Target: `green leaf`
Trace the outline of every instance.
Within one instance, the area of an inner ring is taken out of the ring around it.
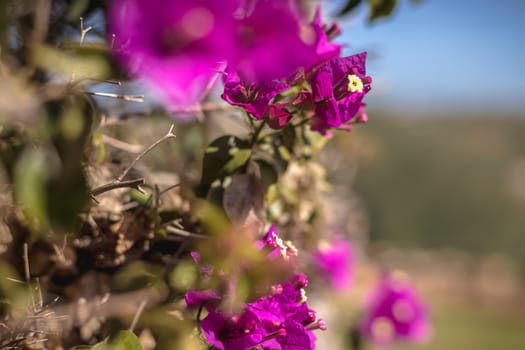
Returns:
[[[252,173],[244,174],[239,173],[232,176],[232,183],[224,190],[223,201],[223,206],[232,221],[242,225],[255,224],[262,227],[264,224],[264,192],[260,181],[256,175]]]
[[[251,149],[232,148],[230,151],[231,158],[224,166],[224,170],[229,174],[246,164],[252,153]]]
[[[71,3],[68,13],[68,20],[78,22],[79,19],[84,13],[87,10],[90,0],[72,0]]]
[[[126,265],[115,274],[112,281],[112,291],[117,293],[144,288],[152,285],[161,286],[163,283],[162,276],[163,270],[158,266],[139,261],[135,261]]]
[[[118,332],[114,337],[110,339],[108,338],[92,346],[83,345],[73,348],[76,350],[142,350],[142,347],[136,335],[132,332],[128,330],[124,330]]]
[[[275,170],[280,174],[284,173],[288,166],[288,164],[294,153],[294,148],[296,147],[297,139],[297,135],[294,127],[287,125],[281,132],[265,137],[260,145],[260,149],[270,156]]]
[[[26,149],[19,158],[15,166],[14,176],[15,186],[15,195],[17,202],[21,205],[29,224],[32,228],[37,230],[47,228],[49,224],[46,212],[47,210],[46,206],[47,198],[46,183],[49,177],[47,166],[46,155],[42,150],[36,149]]]
[[[110,350],[142,350],[142,347],[136,335],[132,332],[128,330],[122,330],[106,345],[105,349]]]
[[[77,44],[76,46],[71,45],[69,49],[61,49],[46,45],[39,45],[33,49],[31,60],[35,65],[44,70],[68,78],[72,81],[80,81],[86,79],[93,79],[100,80],[107,79],[111,71],[106,51],[103,47],[85,44],[81,46]]]
[[[100,164],[102,164],[105,160],[107,155],[107,151],[106,146],[103,140],[102,133],[100,132],[95,132],[92,138],[92,144],[95,149],[98,149],[98,153],[96,157],[96,162]]]
[[[0,312],[4,315],[14,313],[20,313],[27,312],[27,309],[30,295],[29,295],[27,287],[23,282],[17,282],[21,280],[14,268],[6,262],[0,260]]]
[[[214,140],[206,149],[203,161],[203,166],[201,184],[205,185],[209,185],[216,180],[232,173],[237,169],[243,166],[249,158],[251,154],[248,143],[234,136],[226,135]]]
[[[61,100],[53,101],[46,104],[48,115],[48,126],[54,148],[49,150],[48,158],[58,158],[56,164],[50,164],[48,160],[45,165],[51,174],[46,185],[47,201],[47,214],[53,227],[69,230],[74,229],[78,221],[78,214],[84,209],[89,197],[89,192],[86,175],[84,171],[84,153],[89,139],[94,112],[93,107],[86,98],[70,96]],[[55,150],[58,157],[53,154]]]
[[[230,228],[231,224],[228,218],[223,210],[219,207],[208,201],[202,200],[197,200],[191,206],[196,208],[195,213],[201,223],[202,223],[206,230],[213,234],[219,234],[226,231]]]
[[[152,207],[154,202],[152,199],[154,194],[153,190],[149,188],[144,185],[140,187],[145,191],[143,192],[142,192],[136,189],[132,188],[129,193],[131,200],[135,201],[143,206],[148,207]]]
[[[261,184],[263,188],[265,193],[266,193],[268,189],[271,185],[276,183],[278,179],[278,173],[276,169],[274,164],[266,160],[258,159],[255,161],[259,169],[261,180]]]
[[[368,0],[370,7],[369,21],[371,22],[379,18],[388,17],[392,12],[396,6],[398,0]]]
[[[340,11],[339,14],[340,16],[345,15],[353,11],[354,10],[361,4],[362,0],[348,0],[345,5]]]

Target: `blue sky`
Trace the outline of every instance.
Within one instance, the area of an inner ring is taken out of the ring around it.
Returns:
[[[399,0],[400,4],[391,18],[371,24],[366,23],[367,9],[363,7],[356,13],[339,21],[345,32],[338,40],[351,45],[343,53],[349,54],[364,50],[369,52],[368,72],[374,77],[374,89],[367,98],[370,104],[398,109],[413,110],[441,109],[445,111],[491,111],[519,112],[525,117],[525,0],[423,0],[419,5],[407,0]]]

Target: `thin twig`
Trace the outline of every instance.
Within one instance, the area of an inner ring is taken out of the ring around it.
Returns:
[[[27,286],[30,295],[30,299],[31,305],[30,304],[31,312],[34,312],[36,308],[36,304],[33,291],[30,282],[30,271],[28,253],[28,244],[24,243],[23,247],[23,251],[24,269]]]
[[[131,153],[140,153],[143,149],[144,148],[140,145],[129,144],[129,143],[119,140],[104,134],[102,134],[102,141],[106,144],[124,151]]]
[[[160,204],[160,190],[158,185],[156,183],[154,187],[155,189],[155,202],[154,209],[155,213],[154,220],[154,231],[152,232],[156,232],[159,226],[160,220],[159,212]]]
[[[191,232],[181,229],[169,225],[165,227],[168,232],[173,234],[185,237],[198,238],[202,239],[207,237],[207,236]]]
[[[132,162],[117,179],[117,182],[122,182],[122,181],[128,173],[135,165],[142,158],[153,149],[160,144],[165,141],[172,138],[174,138],[177,136],[173,133],[174,125],[175,124],[172,124],[169,129],[167,134],[152,144],[138,155]]]
[[[175,188],[179,187],[181,185],[179,184],[180,183],[176,184],[170,186],[163,190],[159,192],[159,196],[161,196],[166,193]]]
[[[137,95],[124,95],[112,93],[98,92],[86,91],[85,93],[89,95],[119,99],[121,99],[127,101],[140,102],[144,102],[144,95],[141,94]]]
[[[104,83],[121,86],[122,85],[121,81],[117,80],[107,79],[101,79],[86,77],[85,80],[93,81],[97,82]]]
[[[24,268],[26,282],[29,282],[30,278],[30,273],[28,257],[28,244],[24,242],[23,249]]]
[[[178,228],[182,230],[184,230],[184,228],[181,223],[182,219],[183,218],[179,218],[170,221],[163,224],[162,227],[167,227],[165,226],[173,225]]]
[[[42,310],[43,308],[43,298],[42,291],[39,278],[37,276],[36,281],[36,286],[38,294],[38,310]]]
[[[188,113],[209,112],[213,112],[233,110],[240,108],[238,107],[222,103],[209,103],[207,104],[195,104],[187,107],[183,107],[169,110],[169,112],[174,113]]]
[[[92,190],[92,195],[95,196],[99,195],[106,192],[119,188],[126,188],[124,187],[139,189],[139,186],[145,184],[145,182],[144,178],[140,178],[138,179],[131,180],[125,181],[120,181],[114,182],[100,186]]]
[[[148,299],[146,298],[142,300],[138,308],[130,325],[129,330],[133,332],[143,311],[146,305],[147,305]]]
[[[99,202],[96,197],[91,193],[90,192],[90,197],[97,205],[100,204],[100,200]]]
[[[263,120],[260,125],[256,128],[253,134],[251,141],[251,145],[252,147],[257,143],[258,139],[258,138],[266,123]]]
[[[82,45],[84,41],[86,34],[94,27],[90,26],[84,29],[84,24],[83,17],[80,17],[80,37],[79,44]]]
[[[8,277],[6,277],[6,280],[10,280],[9,281],[21,284],[25,284],[25,282],[12,278]]]

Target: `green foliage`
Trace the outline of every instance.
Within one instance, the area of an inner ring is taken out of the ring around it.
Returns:
[[[46,167],[46,157],[43,151],[27,149],[19,158],[14,171],[16,200],[22,207],[30,225],[37,231],[49,228],[49,221],[47,215],[47,209],[46,184],[49,178],[48,170]]]
[[[525,258],[521,247],[525,246],[525,217],[523,213],[525,203],[511,185],[513,171],[523,157],[525,125],[522,120],[499,118],[473,118],[461,119],[447,118],[403,119],[381,118],[377,114],[366,127],[360,130],[361,141],[355,139],[350,142],[364,142],[362,159],[355,183],[356,190],[364,199],[371,220],[371,238],[375,241],[387,240],[406,247],[426,247],[431,248],[450,247],[464,249],[479,253],[497,252],[511,254],[525,271]],[[340,176],[344,177],[348,170],[344,167]],[[345,148],[351,149],[351,145],[344,145]]]
[[[483,310],[482,308],[470,308],[447,305],[433,310],[434,337],[428,344],[416,344],[411,346],[403,345],[394,346],[392,350],[400,350],[415,349],[422,350],[490,350],[494,349],[519,350],[525,348],[525,336],[523,332],[525,328],[525,318],[518,311],[510,313]]]
[[[390,16],[396,7],[397,3],[397,0],[368,0],[369,12],[369,22],[373,22],[378,19]],[[354,11],[365,1],[361,0],[347,0],[346,3],[339,13],[341,15],[345,15]]]
[[[225,135],[217,139],[210,143],[205,152],[203,162],[203,166],[201,184],[205,185],[209,185],[217,179],[221,179],[228,175],[232,174],[235,170],[243,166],[247,161],[252,153],[248,143],[234,136]]]
[[[388,17],[392,12],[396,6],[398,0],[369,0],[370,10],[369,21],[373,21],[379,18],[384,17]]]
[[[138,339],[134,333],[126,330],[127,331],[121,331],[116,334],[116,336],[107,339],[92,346],[79,346],[74,349],[81,350],[142,350],[142,347]]]
[[[20,281],[20,280],[13,268],[3,261],[0,261],[0,317],[5,318],[12,312],[21,313],[27,308],[27,304],[29,299],[28,290]]]
[[[157,266],[139,261],[135,261],[126,265],[114,276],[112,283],[112,290],[118,293],[154,286],[163,286],[162,269],[158,266]]]
[[[34,64],[41,69],[59,75],[70,78],[74,82],[78,82],[86,79],[95,80],[107,79],[110,72],[110,68],[108,60],[108,53],[104,46],[89,44],[80,45],[75,43],[61,49],[47,45],[42,45],[34,48],[32,59]]]

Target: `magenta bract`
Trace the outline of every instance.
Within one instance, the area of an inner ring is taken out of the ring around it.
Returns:
[[[329,128],[338,128],[350,121],[362,110],[363,105],[362,101],[365,95],[370,89],[371,78],[367,77],[365,65],[366,59],[366,52],[342,58],[336,58],[324,63],[313,72],[309,80],[312,90],[312,99],[315,105],[315,118],[312,124],[312,129],[325,134]]]
[[[318,249],[313,252],[312,257],[315,269],[317,270],[318,274],[328,282],[335,291],[343,291],[350,287],[353,275],[353,258],[352,249],[350,243],[341,239],[337,239],[325,244],[321,244]]]
[[[404,341],[419,342],[428,338],[430,334],[430,325],[427,311],[425,306],[414,287],[403,278],[400,278],[395,275],[385,275],[369,296],[366,307],[365,313],[360,325],[360,330],[364,337],[379,345],[388,345],[396,341]]]
[[[163,0],[142,1],[138,0],[114,0],[109,3],[108,24],[108,34],[114,54],[127,70],[134,76],[143,80],[159,97],[168,108],[177,108],[191,105],[199,100],[205,88],[219,67],[220,62],[231,58],[236,46],[235,42],[227,39],[234,36],[238,25],[233,16],[238,6],[238,0],[193,0],[189,1]]]

